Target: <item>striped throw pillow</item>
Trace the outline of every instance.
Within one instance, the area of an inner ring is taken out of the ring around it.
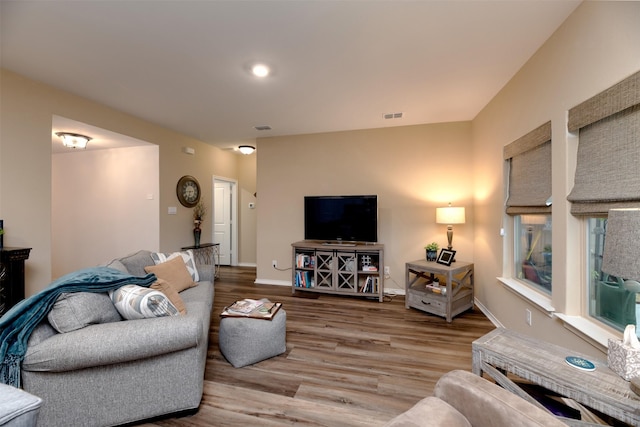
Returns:
[[[157,290],[134,285],[125,285],[108,293],[115,307],[122,317],[128,320],[179,315],[179,311],[166,295]]]

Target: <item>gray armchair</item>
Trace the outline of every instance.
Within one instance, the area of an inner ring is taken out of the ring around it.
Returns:
[[[551,414],[539,408],[493,383],[467,371],[456,370],[443,375],[438,381],[434,390],[434,396],[423,399],[410,409],[389,422],[385,427],[433,427],[438,426],[449,427],[566,427],[566,425]]]

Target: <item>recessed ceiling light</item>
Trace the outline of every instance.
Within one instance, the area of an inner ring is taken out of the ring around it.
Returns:
[[[267,65],[263,64],[256,64],[252,66],[251,70],[253,74],[257,77],[264,77],[268,76],[270,72],[270,68]]]

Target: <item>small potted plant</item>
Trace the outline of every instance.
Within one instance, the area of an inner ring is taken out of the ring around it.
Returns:
[[[439,248],[438,244],[435,242],[433,242],[425,246],[426,253],[426,257],[427,261],[435,261],[437,257],[437,252]]]

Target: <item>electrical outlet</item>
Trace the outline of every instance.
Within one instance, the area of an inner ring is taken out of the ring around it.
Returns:
[[[531,326],[532,324],[532,314],[530,310],[528,309],[525,310],[526,317],[526,321],[527,325]]]
[[[272,260],[272,266],[273,268],[277,268],[277,260]]]
[[[384,269],[384,273],[386,276],[390,275],[390,268],[389,266],[385,266]]]

